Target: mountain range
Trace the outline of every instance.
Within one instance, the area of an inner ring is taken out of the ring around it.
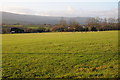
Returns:
[[[33,15],[19,14],[7,12],[1,12],[0,13],[2,13],[2,23],[5,24],[15,24],[19,23],[20,24],[25,25],[36,24],[34,25],[43,24],[58,24],[60,21],[62,17],[48,16],[43,16]],[[75,20],[80,24],[85,24],[86,22],[90,17],[66,17],[62,18],[67,21],[65,22],[69,23],[70,20]]]

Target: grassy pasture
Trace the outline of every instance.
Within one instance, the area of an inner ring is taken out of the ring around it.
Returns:
[[[2,51],[3,55],[2,53],[3,61],[2,59],[3,64],[2,65],[3,69],[3,73],[2,74],[4,78],[9,78],[7,77],[14,78],[114,78],[118,77],[118,31],[105,31],[103,32],[89,32],[85,33],[77,32],[69,32],[43,33],[39,33],[19,34],[2,34]]]

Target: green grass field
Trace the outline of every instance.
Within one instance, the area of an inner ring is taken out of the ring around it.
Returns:
[[[118,31],[105,31],[103,32],[89,32],[85,33],[77,32],[69,32],[43,33],[39,33],[19,34],[2,34],[3,38],[2,40],[3,46],[2,50],[3,50],[2,58],[3,78],[117,78],[118,76]]]

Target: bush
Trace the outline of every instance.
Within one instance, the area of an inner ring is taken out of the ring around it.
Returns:
[[[9,33],[10,33],[10,29],[8,28],[2,28],[2,34]]]

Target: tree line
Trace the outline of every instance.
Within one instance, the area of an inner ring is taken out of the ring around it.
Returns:
[[[82,25],[81,25],[75,20],[74,19],[69,22],[69,24],[66,24],[66,22],[63,18],[60,22],[60,23],[51,28],[51,32],[52,31],[64,32],[63,31],[67,32],[82,31],[99,31],[114,30],[118,30],[118,19],[112,18],[103,18],[105,19],[101,18],[97,17],[98,18],[89,18],[86,22],[86,24]]]
[[[45,24],[43,25],[37,25],[37,27],[35,28],[31,28],[22,26],[18,27],[13,27],[13,25],[2,25],[3,27],[2,26],[2,31],[3,35],[5,33],[35,33],[40,32],[38,33],[43,32],[81,32],[85,31],[83,32],[92,31],[99,31],[114,30],[119,30],[118,25],[119,27],[118,21],[120,20],[113,18],[103,18],[105,19],[101,18],[97,17],[98,18],[89,18],[86,22],[86,24],[79,24],[75,19],[71,19],[68,24],[64,18],[61,18],[61,19],[58,24],[52,25],[48,24],[50,25]],[[16,25],[15,23],[14,25]],[[31,24],[30,26],[32,26]]]

